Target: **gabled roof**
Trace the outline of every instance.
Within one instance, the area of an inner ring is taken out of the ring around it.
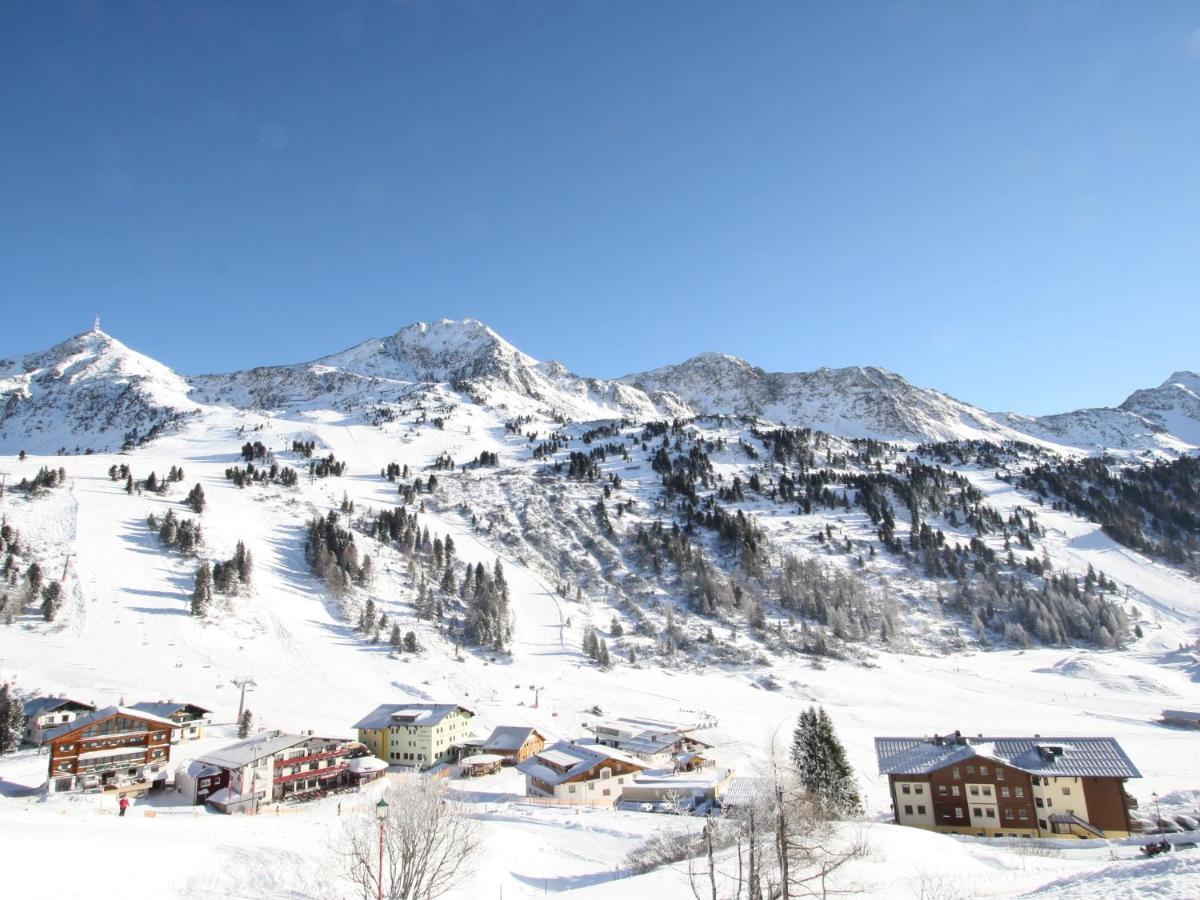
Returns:
[[[49,712],[64,708],[93,711],[97,708],[93,705],[61,697],[36,697],[29,700],[24,704],[23,710],[25,717],[30,718]]]
[[[354,725],[355,729],[379,730],[394,725],[406,725],[420,727],[427,727],[436,725],[455,710],[462,710],[469,716],[474,716],[474,712],[466,707],[455,704],[406,703],[402,704],[385,704],[378,707]]]
[[[273,732],[263,732],[199,757],[196,761],[224,768],[236,769],[309,740],[328,740],[308,735]]]
[[[181,711],[186,711],[196,717],[207,715],[212,711],[194,704],[186,703],[159,702],[138,702],[128,708],[147,712],[165,718],[169,718]]]
[[[78,717],[73,721],[46,731],[44,737],[48,741],[52,741],[62,736],[87,727],[116,715],[120,715],[148,722],[157,725],[178,728],[179,724],[167,719],[127,707],[111,706]]]
[[[877,737],[875,741],[880,774],[899,775],[924,775],[975,757],[992,760],[1035,775],[1055,776],[1140,778],[1141,774],[1115,739],[1110,737],[1012,737],[1002,738],[982,737],[952,737],[947,738]]]
[[[641,770],[649,768],[646,763],[612,748],[595,744],[582,745],[564,741],[559,742],[518,764],[517,770],[550,785],[563,784],[584,774],[598,769],[610,761],[621,762]]]
[[[544,738],[535,728],[527,726],[497,726],[483,743],[483,749],[516,752],[534,735]]]

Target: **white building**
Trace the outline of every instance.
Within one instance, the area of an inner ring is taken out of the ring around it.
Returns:
[[[568,742],[559,742],[535,754],[516,766],[526,776],[526,792],[528,796],[554,799],[567,804],[611,806],[619,800],[627,784],[631,784],[634,775],[649,768],[645,762],[615,749],[596,744],[579,744]]]

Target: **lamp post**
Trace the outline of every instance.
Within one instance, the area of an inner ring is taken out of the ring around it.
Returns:
[[[383,894],[383,867],[384,845],[384,828],[388,813],[388,805],[386,801],[382,799],[375,805],[376,817],[379,823],[379,862],[378,879],[377,883],[378,887],[378,900],[382,900]]]

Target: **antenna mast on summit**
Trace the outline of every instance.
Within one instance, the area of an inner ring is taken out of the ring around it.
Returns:
[[[96,315],[94,320],[93,329],[93,333],[99,333],[101,329],[100,326],[100,316]]]

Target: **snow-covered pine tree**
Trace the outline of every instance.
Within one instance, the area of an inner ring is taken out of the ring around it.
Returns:
[[[852,768],[847,761],[844,748],[836,735],[831,719],[823,707],[810,707],[800,714],[794,734],[791,751],[792,761],[801,786],[831,818],[861,815],[862,806]]]
[[[191,615],[199,617],[206,615],[212,603],[213,591],[213,585],[212,572],[209,563],[205,560],[196,571],[194,588],[191,599]]]
[[[250,709],[245,709],[242,713],[238,722],[237,737],[244,738],[248,737],[253,726],[253,717]]]
[[[0,684],[0,754],[14,752],[19,746],[24,733],[25,721],[23,703],[15,689],[8,684]]]

